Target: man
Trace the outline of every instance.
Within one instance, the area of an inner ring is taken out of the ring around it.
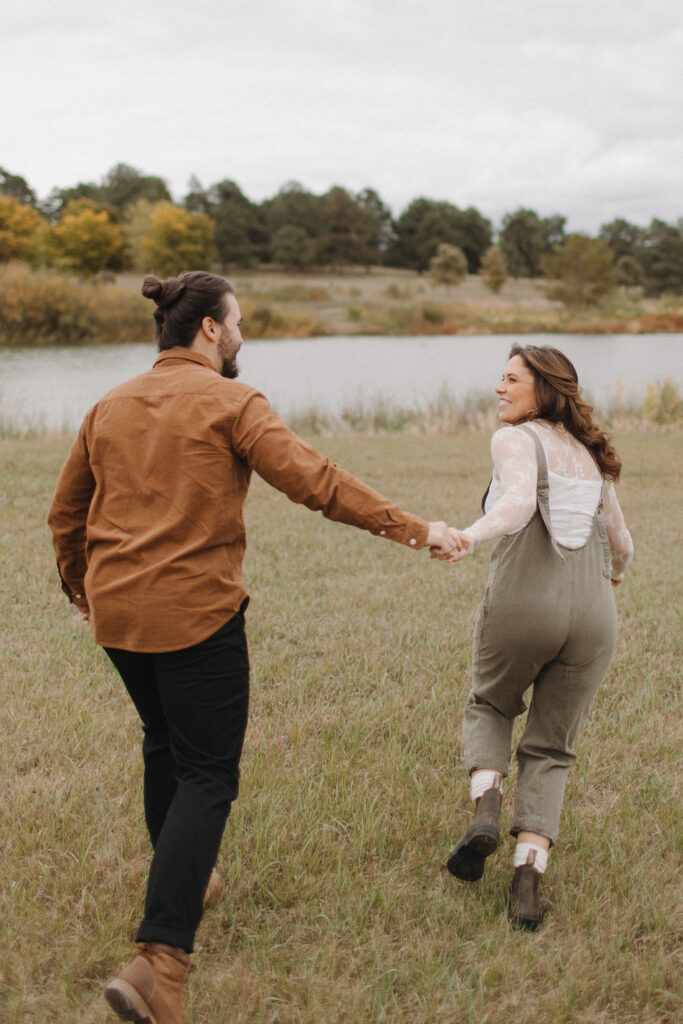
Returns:
[[[144,917],[136,937],[142,953],[104,991],[110,1004],[123,1020],[182,1024],[182,991],[204,902],[224,884],[214,868],[230,806],[238,791],[239,764],[247,718],[249,667],[243,617],[248,600],[242,577],[245,531],[242,512],[252,469],[293,500],[330,518],[410,546],[444,554],[456,547],[444,522],[430,523],[405,512],[326,459],[290,431],[261,394],[236,380],[241,314],[232,286],[222,277],[194,271],[166,281],[146,276],[142,293],[154,300],[159,357],[152,369],[110,391],[88,412],[60,475],[48,518],[63,588],[117,668],[143,722],[144,812],[154,852],[149,875]]]

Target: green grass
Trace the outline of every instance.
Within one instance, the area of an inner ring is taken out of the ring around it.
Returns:
[[[452,567],[301,510],[255,478],[245,511],[250,541],[245,570],[252,601],[247,617],[253,668],[253,700],[240,789],[219,858],[229,883],[226,898],[203,919],[186,1001],[188,1024],[475,1024],[500,1022],[673,1022],[681,1017],[681,986],[680,663],[677,615],[681,434],[629,432],[616,438],[626,467],[619,493],[636,542],[636,561],[617,595],[621,625],[617,652],[579,745],[579,762],[570,777],[560,837],[543,884],[552,910],[537,935],[512,931],[504,915],[513,841],[507,836],[481,883],[468,886],[448,876],[444,860],[471,816],[461,758],[460,717],[468,689],[471,629],[487,570],[485,552]],[[84,1024],[108,1020],[102,985],[131,953],[130,939],[141,913],[149,850],[142,819],[139,726],[119,680],[61,595],[44,520],[68,439],[33,438],[0,441],[0,514],[3,740],[0,746],[2,870],[0,893],[0,1017],[4,1024]],[[348,436],[325,439],[325,453],[413,511],[465,525],[474,517],[488,473],[488,434],[464,432],[429,436]],[[503,821],[509,822],[513,785],[507,785]]]

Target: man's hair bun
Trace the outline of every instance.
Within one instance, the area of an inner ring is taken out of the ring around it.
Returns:
[[[152,274],[145,275],[141,288],[142,294],[156,303],[153,313],[156,329],[157,343],[160,351],[178,347],[191,347],[204,318],[209,316],[220,323],[224,320],[228,311],[226,295],[235,294],[232,285],[224,278],[205,271],[185,271],[175,277],[160,279]]]
[[[160,308],[166,307],[179,298],[185,289],[185,282],[178,278],[173,278],[166,280],[161,280],[153,275],[146,275],[143,282],[141,291],[144,297],[152,299]]]

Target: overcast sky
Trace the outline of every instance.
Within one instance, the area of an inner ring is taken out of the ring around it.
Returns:
[[[675,0],[285,0],[2,0],[0,7],[0,167],[24,176],[42,199],[54,188],[98,180],[118,161],[164,178],[176,199],[184,197],[191,174],[205,185],[230,177],[254,202],[273,195],[290,179],[319,194],[336,183],[353,191],[372,186],[397,215],[417,195],[477,208],[498,226],[503,215],[525,205],[545,216],[557,212],[568,216],[568,229],[593,232],[616,215],[646,225],[654,215],[672,223],[683,216],[683,4]]]

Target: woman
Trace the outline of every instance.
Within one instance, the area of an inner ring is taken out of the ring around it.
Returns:
[[[612,588],[621,582],[634,550],[614,489],[622,464],[608,436],[592,421],[592,408],[582,399],[574,366],[561,352],[549,346],[514,346],[497,389],[500,421],[511,426],[497,431],[492,438],[493,477],[482,504],[484,515],[465,531],[452,531],[463,547],[446,558],[456,562],[487,540],[496,539],[486,591],[476,620],[473,650],[473,684],[463,718],[464,752],[476,811],[472,823],[449,857],[448,870],[461,880],[474,881],[483,875],[485,859],[498,847],[503,778],[509,773],[513,719],[524,711],[523,692],[533,686],[527,722],[516,752],[519,770],[514,818],[510,831],[517,839],[509,907],[510,918],[518,926],[534,930],[544,917],[537,884],[547,865],[549,849],[556,841],[567,773],[575,758],[573,744],[614,653],[616,614]]]

